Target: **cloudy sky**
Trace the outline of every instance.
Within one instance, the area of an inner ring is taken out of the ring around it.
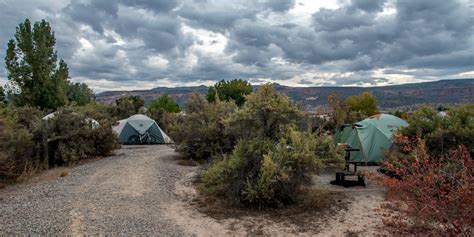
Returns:
[[[56,48],[60,57],[68,63],[72,80],[87,83],[96,91],[130,89],[145,89],[161,86],[210,85],[218,80],[240,78],[247,79],[255,84],[271,81],[293,86],[336,86],[358,85],[365,86],[395,84],[453,78],[474,78],[474,0],[333,0],[261,0],[257,1],[199,0],[31,0],[0,0],[0,57],[4,59],[7,41],[13,37],[16,26],[27,18],[33,21],[45,19],[51,23],[57,39]],[[3,65],[0,69],[0,84],[6,83],[7,73]]]

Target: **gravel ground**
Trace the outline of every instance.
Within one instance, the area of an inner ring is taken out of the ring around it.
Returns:
[[[83,234],[150,234],[162,236],[182,236],[188,234],[164,215],[164,211],[169,211],[169,206],[175,202],[176,198],[174,191],[176,181],[190,171],[190,167],[178,166],[173,159],[174,150],[166,146],[125,146],[117,151],[117,155],[72,168],[69,176],[53,180],[36,183],[13,185],[0,190],[0,235],[11,234],[70,234],[74,235]]]

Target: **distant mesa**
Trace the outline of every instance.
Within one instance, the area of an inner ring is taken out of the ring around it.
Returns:
[[[308,110],[315,107],[327,105],[327,96],[332,92],[337,92],[342,99],[366,91],[371,91],[377,98],[380,109],[387,109],[404,106],[408,106],[425,103],[440,104],[448,104],[474,102],[474,79],[454,79],[452,80],[443,80],[431,82],[416,83],[375,87],[291,87],[282,85],[275,83],[273,85],[277,91],[290,97],[293,101],[301,103]],[[110,104],[123,95],[132,95],[141,96],[147,102],[154,98],[164,94],[168,94],[174,97],[180,106],[183,106],[193,93],[207,94],[208,87],[202,85],[191,87],[159,87],[149,90],[125,91],[107,91],[96,95],[97,101]],[[260,86],[255,85],[254,90]]]

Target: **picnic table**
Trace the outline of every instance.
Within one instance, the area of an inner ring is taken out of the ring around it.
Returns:
[[[351,152],[360,151],[360,149],[354,148],[350,147],[352,146],[344,145],[345,149],[344,149],[346,153],[344,158],[346,162],[344,172],[337,172],[336,175],[336,180],[332,181],[331,180],[331,184],[339,185],[347,187],[354,186],[365,186],[363,175],[357,174],[357,166],[358,162],[352,162],[350,160],[350,156]],[[357,175],[357,181],[353,180],[346,180],[347,175],[348,176],[353,176]],[[350,166],[351,162],[354,165],[354,171],[350,173]]]

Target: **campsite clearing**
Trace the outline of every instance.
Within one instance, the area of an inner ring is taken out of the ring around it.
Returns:
[[[217,235],[296,235],[302,233],[311,235],[319,233],[323,236],[332,235],[338,236],[350,233],[372,234],[379,233],[380,216],[373,210],[384,201],[380,190],[372,189],[339,189],[346,197],[343,207],[321,215],[317,222],[306,222],[302,225],[280,220],[290,218],[276,216],[273,212],[256,213],[235,218],[231,216],[218,219],[213,218],[198,210],[195,204],[196,191],[193,182],[199,167],[177,165],[176,154],[173,149],[165,145],[152,146],[125,146],[117,151],[117,155],[74,167],[69,170],[69,175],[64,177],[20,184],[0,189],[0,235],[11,234],[69,234],[73,235],[86,234],[148,234],[172,236],[181,236],[192,235],[203,236],[212,234]],[[333,174],[317,177],[318,182],[326,183]]]

